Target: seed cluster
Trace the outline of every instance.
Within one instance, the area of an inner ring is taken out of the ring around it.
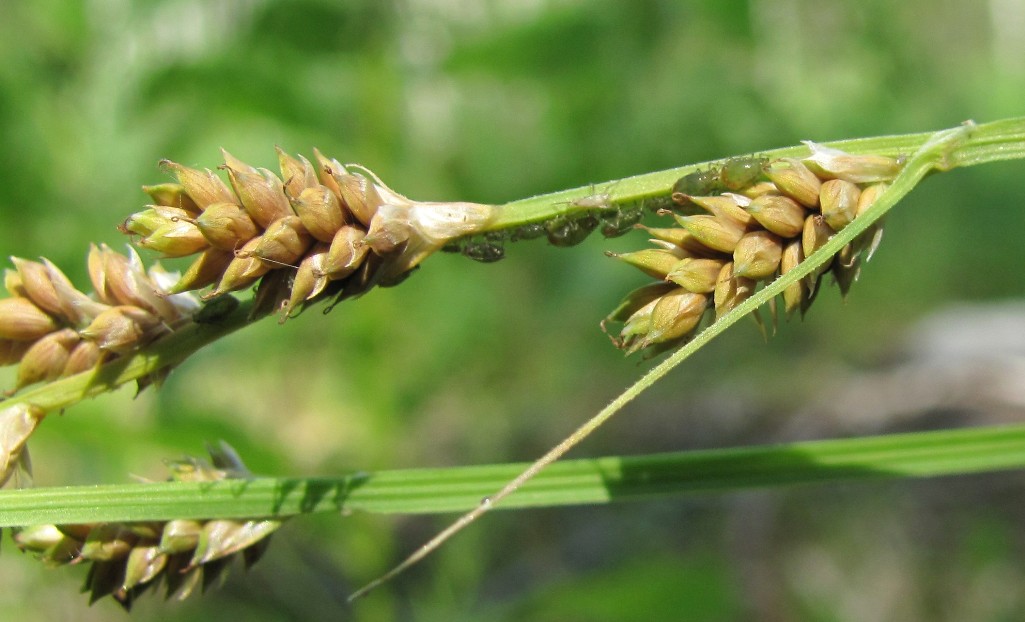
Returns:
[[[83,589],[90,594],[90,603],[109,595],[128,610],[139,594],[165,583],[167,598],[185,599],[198,587],[204,590],[223,578],[233,559],[240,557],[247,569],[260,558],[269,544],[269,537],[281,524],[280,520],[261,519],[240,521],[219,519],[206,521],[188,520],[136,523],[105,523],[82,525],[40,525],[23,528],[15,532],[14,541],[21,550],[34,553],[47,565],[91,563]],[[223,443],[217,448],[210,448],[211,462],[190,457],[170,464],[172,481],[193,482],[214,482],[229,479],[247,479],[251,475],[232,448]]]
[[[90,370],[100,362],[132,351],[188,322],[202,320],[201,303],[259,283],[254,315],[280,309],[282,321],[306,304],[333,295],[340,299],[361,294],[376,285],[393,285],[409,274],[424,258],[453,239],[478,232],[496,215],[496,207],[471,203],[415,202],[389,189],[372,172],[358,165],[343,165],[316,152],[316,166],[303,157],[294,158],[278,150],[282,178],[265,169],[254,168],[224,152],[228,184],[210,170],[199,170],[168,161],[161,164],[177,178],[177,182],[144,187],[154,204],[128,217],[118,228],[136,237],[138,245],[171,258],[198,256],[180,277],[155,266],[147,271],[134,250],[123,256],[104,245],[91,247],[87,260],[94,293],[80,292],[52,262],[11,258],[15,268],[6,270],[4,284],[11,297],[0,300],[0,365],[19,364],[16,385],[9,394],[29,385]],[[188,292],[211,287],[199,297]]]
[[[608,253],[660,281],[632,291],[602,323],[603,329],[611,322],[623,323],[619,334],[611,337],[615,345],[630,354],[642,350],[653,356],[686,341],[693,335],[704,317],[714,314],[717,319],[752,295],[758,287],[793,269],[872,205],[901,168],[900,160],[882,156],[857,156],[807,141],[813,153],[804,159],[741,158],[679,178],[673,189],[674,209],[659,212],[674,217],[677,227],[654,228],[637,225],[651,235],[654,248],[620,254]],[[781,295],[786,313],[805,312],[817,293],[823,275],[831,272],[844,296],[858,276],[862,260],[868,260],[880,240],[881,228],[873,226],[812,274],[788,287]]]
[[[249,287],[264,278],[268,303],[281,309],[283,320],[306,303],[333,295],[343,298],[362,294],[373,286],[395,284],[416,267],[421,260],[453,238],[476,232],[495,215],[495,207],[470,203],[433,203],[412,201],[387,187],[370,171],[358,165],[344,165],[316,151],[316,166],[304,157],[293,158],[278,149],[281,177],[266,169],[257,169],[224,152],[224,169],[231,187],[210,170],[199,170],[164,160],[163,165],[177,177],[178,182],[144,188],[156,204],[129,217],[121,226],[123,232],[139,236],[138,245],[174,258],[199,254],[171,291],[181,292],[213,287],[201,297],[205,300]]]
[[[103,359],[126,353],[187,322],[201,303],[191,294],[172,294],[169,289],[176,277],[155,265],[147,272],[134,250],[123,256],[104,245],[92,245],[88,255],[88,267],[94,294],[88,295],[76,289],[64,273],[48,260],[35,261],[11,257],[14,268],[5,271],[4,285],[11,297],[0,299],[0,365],[18,364],[15,391],[37,382],[49,381],[92,369]]]

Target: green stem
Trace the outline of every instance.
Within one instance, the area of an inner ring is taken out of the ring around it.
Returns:
[[[502,505],[506,509],[618,502],[665,496],[804,484],[906,477],[927,477],[1025,468],[1025,425],[908,433],[872,437],[593,459],[569,460],[553,464]],[[523,463],[390,471],[326,478],[262,478],[204,483],[170,482],[14,490],[0,490],[0,527],[52,524],[225,518],[286,517],[300,514],[354,510],[381,513],[434,513],[460,511],[479,506],[483,497],[524,469]]]
[[[598,194],[604,196],[609,206],[627,206],[669,196],[673,185],[679,178],[694,171],[723,164],[722,159],[566,190],[516,201],[503,205],[499,217],[488,226],[488,231],[496,231],[550,219],[561,214],[576,214],[593,210],[592,206],[575,206],[574,201]],[[1025,158],[1025,116],[978,125],[967,139],[949,154],[947,163],[943,170],[1001,160]],[[866,138],[823,143],[856,154],[870,154],[894,156],[907,156],[919,150],[935,133],[924,133]],[[769,157],[802,157],[808,154],[808,148],[802,145],[777,149],[753,155]]]

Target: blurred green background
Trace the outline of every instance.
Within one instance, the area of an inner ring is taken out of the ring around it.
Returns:
[[[314,145],[342,162],[360,161],[411,198],[496,203],[690,163],[797,143],[928,130],[1022,114],[1025,88],[1025,2],[757,0],[717,2],[526,0],[354,1],[42,0],[0,3],[0,247],[6,255],[50,257],[84,288],[88,243],[124,244],[114,225],[146,202],[139,185],[167,180],[155,163],[165,157],[194,166],[215,167],[222,148],[255,165],[274,166],[274,145],[308,155]],[[138,620],[304,619],[427,620],[1014,620],[1025,610],[1022,473],[931,480],[809,487],[630,504],[491,514],[423,564],[350,609],[342,601],[350,591],[382,572],[445,524],[449,517],[314,516],[286,524],[262,564],[217,591],[178,605],[147,597],[131,614]],[[37,485],[127,482],[130,475],[163,478],[162,459],[203,452],[203,442],[225,439],[262,475],[308,475],[533,459],[637,378],[651,363],[623,359],[598,329],[598,320],[645,278],[601,254],[645,245],[642,235],[560,249],[537,242],[510,245],[505,261],[485,266],[451,254],[434,257],[402,287],[376,291],[325,316],[312,312],[283,326],[267,320],[200,352],[174,373],[160,391],[108,394],[48,419],[32,440]],[[679,368],[573,454],[586,456],[739,445],[1021,420],[1025,401],[1015,390],[1023,365],[1021,240],[1025,227],[1021,162],[957,171],[928,180],[889,216],[884,244],[845,304],[833,288],[824,292],[805,321],[785,323],[767,344],[752,325],[740,325]],[[0,562],[0,608],[10,620],[111,620],[118,606],[108,600],[86,609],[82,567],[47,570],[6,543]]]

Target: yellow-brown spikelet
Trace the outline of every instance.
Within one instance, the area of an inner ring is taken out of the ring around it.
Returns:
[[[765,169],[765,174],[775,185],[780,193],[809,208],[814,208],[818,204],[821,181],[804,163],[799,160],[791,158],[784,158],[771,162]]]
[[[202,299],[245,288],[270,275],[275,277],[274,299],[284,299],[290,314],[301,306],[330,295],[357,296],[376,284],[396,283],[427,256],[453,239],[478,232],[497,215],[497,207],[470,203],[434,203],[413,201],[389,188],[374,173],[356,164],[343,165],[317,151],[314,164],[302,156],[294,157],[277,148],[281,176],[253,167],[223,151],[225,170],[230,186],[210,171],[164,161],[164,167],[176,176],[178,183],[146,188],[158,203],[173,203],[186,197],[196,209],[178,220],[195,228],[204,239],[192,249],[181,243],[171,251],[199,255],[182,278],[167,291],[183,292],[216,284]],[[165,240],[149,240],[166,225],[147,212],[129,218],[122,230],[144,236],[146,245]],[[326,256],[306,263],[308,257],[325,251],[314,242],[330,245]],[[300,289],[292,293],[291,285],[306,262]],[[99,284],[96,291],[106,292],[106,284]],[[210,249],[234,253],[232,258]],[[288,278],[279,278],[278,271],[284,271]]]
[[[725,262],[721,259],[691,258],[686,258],[678,261],[672,268],[665,278],[694,293],[709,293],[714,291],[718,276]]]
[[[823,182],[820,191],[820,211],[824,220],[833,230],[838,232],[852,222],[856,215],[861,191],[855,184],[841,179],[833,179]]]
[[[108,595],[128,610],[141,594],[164,585],[168,596],[181,600],[187,597],[199,587],[206,589],[223,576],[233,559],[240,558],[247,568],[260,559],[268,545],[271,534],[280,527],[282,520],[257,518],[250,520],[185,520],[109,523],[82,525],[38,525],[15,530],[14,541],[21,550],[35,554],[44,564],[55,566],[86,563],[89,567],[83,591],[89,594],[90,603]],[[210,448],[211,462],[189,458],[170,464],[172,481],[211,482],[252,477],[233,450],[222,442],[218,448]],[[35,418],[30,412],[18,429],[33,427]],[[6,411],[0,411],[0,422],[8,422]]]
[[[809,142],[813,154],[804,160],[795,158],[730,160],[720,167],[684,175],[673,186],[672,201],[682,213],[672,214],[679,227],[657,228],[637,226],[653,235],[656,248],[609,255],[628,262],[654,278],[669,280],[673,284],[653,284],[629,295],[619,308],[601,322],[605,332],[612,321],[624,324],[618,335],[610,335],[615,345],[629,353],[644,349],[649,356],[689,339],[701,321],[693,304],[675,317],[669,310],[680,307],[684,292],[705,296],[712,294],[707,304],[719,318],[755,293],[759,286],[791,271],[873,204],[900,169],[900,160],[876,156],[856,156]],[[844,296],[859,274],[861,264],[877,247],[882,227],[871,227],[805,279],[786,288],[781,295],[788,315],[799,309],[803,314],[814,299],[822,274],[831,271]],[[768,303],[775,322],[775,300]],[[712,194],[727,187],[735,193]],[[707,212],[697,214],[691,204]],[[755,319],[766,332],[755,310]],[[660,215],[672,213],[662,209]]]
[[[56,319],[34,304],[29,298],[23,297],[0,299],[0,339],[7,339],[25,342],[32,342],[60,328],[60,324]]]
[[[216,203],[209,206],[196,217],[195,224],[210,245],[217,249],[228,251],[234,251],[258,235],[259,229],[246,211],[236,203]]]
[[[71,354],[82,339],[76,330],[65,328],[50,333],[34,342],[21,358],[18,369],[15,391],[36,382],[53,380],[63,376]]]

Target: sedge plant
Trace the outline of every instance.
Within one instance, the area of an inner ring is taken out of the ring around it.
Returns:
[[[781,315],[803,315],[831,282],[845,295],[880,242],[883,216],[929,174],[993,161],[1025,158],[1025,119],[1018,118],[921,134],[858,139],[823,145],[812,143],[657,172],[498,205],[415,201],[395,192],[368,169],[315,153],[312,160],[279,152],[280,173],[256,169],[224,152],[221,174],[164,161],[174,181],[144,188],[152,203],[119,225],[137,247],[169,257],[192,257],[189,267],[179,275],[103,245],[88,249],[89,292],[79,289],[50,261],[13,258],[3,281],[9,296],[0,300],[0,363],[17,366],[16,381],[0,404],[0,477],[9,487],[0,492],[0,527],[12,528],[16,545],[55,565],[90,562],[86,588],[93,600],[109,595],[125,605],[159,585],[180,598],[218,578],[234,556],[255,562],[282,521],[296,514],[347,509],[414,513],[466,511],[461,517],[390,571],[353,595],[358,597],[417,562],[490,509],[615,501],[694,491],[871,477],[912,477],[1025,467],[1025,426],[921,433],[757,448],[559,462],[561,457],[673,368],[746,315],[754,317],[767,335]],[[533,464],[367,473],[334,478],[255,478],[229,446],[211,449],[211,459],[173,462],[169,481],[119,486],[52,488],[21,487],[31,479],[27,441],[47,415],[134,381],[140,390],[159,382],[202,346],[271,314],[284,323],[311,306],[330,308],[378,286],[397,286],[435,252],[457,252],[484,263],[503,258],[505,244],[539,238],[559,247],[572,247],[596,230],[607,237],[645,234],[651,246],[610,256],[642,271],[652,282],[632,292],[600,322],[615,347],[644,358],[669,355]]]

